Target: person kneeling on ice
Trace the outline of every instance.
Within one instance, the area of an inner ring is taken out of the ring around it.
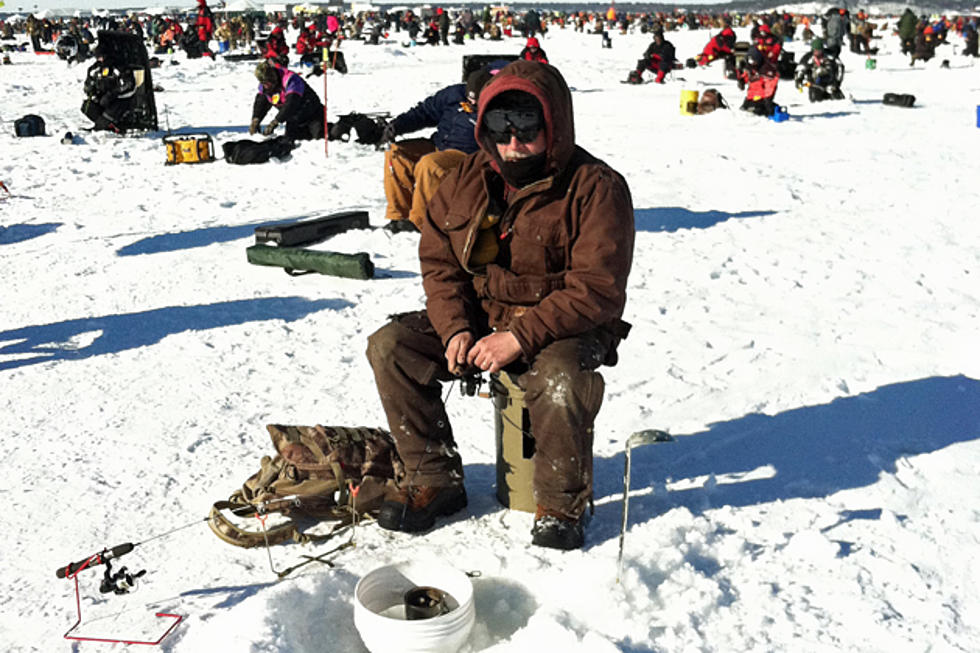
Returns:
[[[737,71],[737,83],[740,90],[746,89],[746,97],[741,107],[742,110],[765,116],[771,116],[775,109],[774,98],[777,88],[779,79],[778,68],[756,48],[752,46],[746,55],[741,69]]]
[[[823,43],[820,38],[814,38],[811,43],[811,51],[805,54],[797,66],[795,74],[795,84],[797,89],[802,90],[804,85],[808,87],[808,94],[810,102],[817,102],[829,99],[842,100],[844,96],[840,88],[844,75],[844,65],[834,56],[824,50]]]
[[[657,29],[653,36],[653,42],[649,45],[641,59],[637,61],[637,67],[629,73],[626,83],[638,84],[642,83],[642,73],[647,70],[656,72],[655,83],[663,84],[664,76],[673,69],[675,57],[675,50],[672,43],[664,39],[663,32]]]
[[[263,61],[256,67],[255,74],[260,83],[253,105],[249,134],[254,134],[259,131],[261,121],[273,106],[279,109],[274,119],[270,121],[262,131],[262,135],[271,136],[279,124],[286,124],[286,137],[295,140],[307,140],[323,138],[324,132],[324,108],[316,93],[299,74],[268,61]]]
[[[390,221],[386,228],[394,231],[422,229],[426,205],[442,181],[465,157],[479,149],[474,136],[476,102],[483,85],[505,62],[495,62],[470,74],[465,84],[453,84],[439,91],[388,122],[381,142],[391,143],[385,153],[384,188],[387,201],[386,218]],[[436,130],[429,138],[414,138],[394,142],[396,136],[435,126]]]
[[[480,150],[470,155],[445,179],[426,209],[419,249],[426,310],[398,315],[369,338],[367,352],[402,467],[396,487],[387,493],[377,521],[384,529],[413,532],[431,529],[437,517],[451,515],[467,506],[462,463],[441,395],[441,384],[475,371],[508,372],[523,390],[535,441],[533,491],[537,507],[532,534],[533,545],[570,550],[584,545],[584,527],[593,492],[593,426],[605,388],[597,367],[617,362],[616,347],[630,328],[622,319],[634,244],[633,206],[629,189],[623,176],[575,144],[572,98],[566,82],[554,66],[518,60],[504,67],[481,92],[476,132]]]
[[[722,59],[726,61],[726,70],[734,65],[734,48],[736,40],[736,36],[734,31],[727,22],[723,30],[718,34],[711,38],[695,61],[695,66],[704,66],[708,65],[717,59]]]
[[[82,106],[82,111],[94,124],[92,129],[112,131],[116,133],[122,133],[118,125],[137,91],[137,86],[133,72],[127,67],[118,65],[108,56],[103,45],[95,47],[94,53],[96,60],[87,70],[84,88],[86,98]]]

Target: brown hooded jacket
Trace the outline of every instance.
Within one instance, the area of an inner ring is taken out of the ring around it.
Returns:
[[[630,191],[622,176],[575,144],[572,102],[569,88],[556,68],[539,62],[518,61],[505,66],[480,93],[476,138],[481,148],[447,176],[429,204],[419,250],[428,317],[445,345],[458,332],[469,330],[479,337],[486,334],[486,325],[496,330],[509,330],[517,339],[528,362],[547,344],[603,326],[620,335],[634,241],[634,219]],[[483,126],[483,115],[494,96],[515,89],[535,96],[543,108],[547,143],[545,177],[522,188],[512,188],[500,177],[501,158]],[[506,255],[483,261],[475,253],[488,227]]]

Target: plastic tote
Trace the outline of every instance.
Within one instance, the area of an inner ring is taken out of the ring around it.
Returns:
[[[475,621],[475,612],[472,583],[466,574],[446,564],[435,561],[408,561],[380,567],[363,576],[354,589],[354,623],[365,645],[373,653],[388,653],[395,651],[402,653],[456,653],[468,639]],[[445,593],[445,613],[430,618],[411,620],[406,619],[405,593],[420,587],[435,588]]]
[[[680,113],[683,115],[696,115],[698,102],[699,91],[695,90],[681,90],[680,99]]]

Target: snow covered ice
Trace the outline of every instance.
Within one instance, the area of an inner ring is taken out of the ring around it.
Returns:
[[[944,45],[934,60],[911,69],[894,36],[885,36],[875,71],[845,51],[847,100],[812,105],[784,79],[777,94],[791,118],[780,124],[733,110],[694,117],[679,114],[680,90],[716,87],[735,108],[743,97],[716,66],[676,72],[665,86],[620,84],[648,43],[647,35],[613,35],[613,48],[601,49],[599,36],[552,30],[541,43],[573,89],[578,143],[625,175],[633,193],[638,238],[625,318],[634,325],[617,367],[604,369],[607,396],[596,425],[596,509],[583,551],[564,553],[530,547],[531,514],[506,511],[495,502],[492,408],[488,401],[445,390],[466,470],[469,507],[421,537],[360,527],[356,547],[337,556],[335,569],[312,565],[277,583],[264,550],[239,550],[218,540],[203,523],[212,502],[233,492],[271,449],[265,423],[384,425],[365,353],[366,338],[393,313],[422,307],[415,235],[352,231],[327,242],[330,249],[369,252],[379,272],[371,282],[286,273],[245,263],[255,225],[332,211],[366,208],[375,226],[383,222],[382,153],[354,143],[305,143],[288,159],[261,165],[164,165],[163,132],[140,138],[85,132],[70,146],[59,140],[88,123],[80,112],[84,68],[29,53],[12,53],[13,66],[0,66],[0,177],[12,194],[0,202],[0,424],[3,441],[4,567],[7,590],[0,602],[2,649],[12,651],[97,650],[107,645],[63,641],[76,616],[73,586],[53,570],[120,542],[144,542],[117,564],[149,571],[133,594],[99,595],[100,568],[80,574],[83,620],[76,635],[152,638],[167,627],[155,611],[186,617],[161,646],[166,651],[364,651],[353,624],[352,587],[369,570],[400,559],[434,557],[483,574],[474,581],[477,616],[468,651],[980,651],[980,440],[980,186],[977,182],[979,68]],[[519,52],[522,41],[429,49],[344,43],[350,74],[328,73],[328,113],[401,111],[460,77],[462,54]],[[245,137],[256,85],[252,64],[179,58],[153,71],[161,130],[210,133],[218,144]],[[624,443],[629,434],[649,427],[669,430],[678,441],[635,449],[623,578],[616,583]],[[15,139],[10,122],[30,112],[46,118],[48,138]],[[699,52],[710,32],[667,33],[682,60]],[[288,544],[271,551],[280,568],[322,551]],[[910,110],[881,104],[885,91],[915,94]],[[150,541],[199,517],[201,524]]]

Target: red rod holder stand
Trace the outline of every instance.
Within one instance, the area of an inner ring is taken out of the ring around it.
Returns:
[[[74,579],[75,584],[76,604],[78,617],[74,625],[65,633],[64,638],[70,640],[145,645],[159,645],[174,629],[182,620],[184,616],[159,612],[154,614],[157,618],[175,619],[163,634],[156,641],[143,641],[132,639],[120,639],[85,637],[70,634],[81,624],[82,618],[80,603],[80,596],[78,574],[90,564],[99,558],[99,554],[95,554],[88,559],[75,573],[68,576]]]

